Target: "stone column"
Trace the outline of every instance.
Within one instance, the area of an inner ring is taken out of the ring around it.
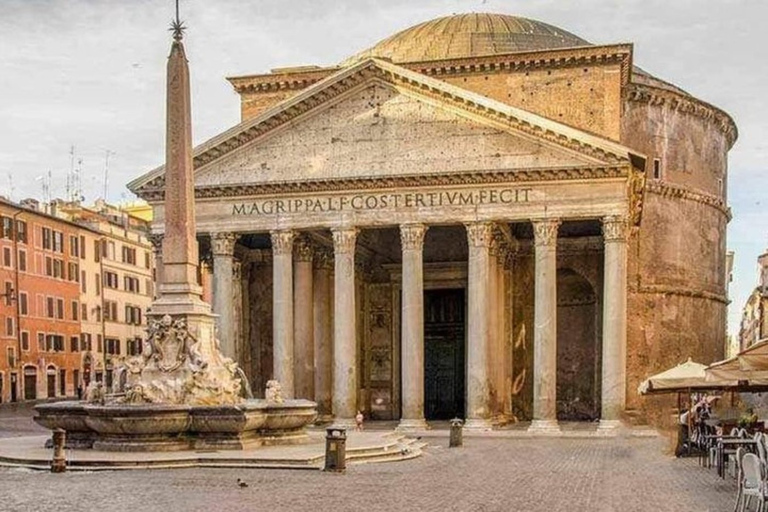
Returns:
[[[490,301],[489,288],[490,257],[489,253],[492,231],[492,224],[485,222],[479,222],[466,225],[469,246],[468,267],[468,336],[467,359],[467,396],[465,429],[489,430],[491,413],[489,405],[489,361],[488,357]]]
[[[332,325],[333,297],[332,291],[333,287],[333,267],[334,263],[333,254],[325,248],[315,252],[314,259],[313,292],[313,307],[314,329],[313,337],[315,362],[314,375],[315,379],[314,388],[315,394],[314,399],[318,406],[319,421],[326,422],[332,420],[333,348],[333,329]]]
[[[605,244],[604,267],[603,322],[602,364],[602,385],[600,430],[612,430],[620,425],[620,418],[625,406],[626,390],[626,347],[627,325],[627,242],[629,229],[626,218],[613,216],[603,219],[603,235]]]
[[[505,354],[507,345],[505,337],[505,317],[506,309],[505,292],[506,288],[505,271],[505,263],[507,252],[507,245],[505,240],[499,235],[497,242],[496,256],[495,260],[496,266],[492,269],[495,273],[496,279],[495,289],[496,297],[493,313],[495,321],[495,340],[492,358],[495,362],[495,375],[497,398],[497,418],[500,423],[505,423],[507,419],[504,407],[507,395],[506,376],[507,358]]]
[[[294,367],[294,371],[296,398],[314,399],[314,350],[313,289],[313,250],[311,245],[305,237],[299,237],[295,243],[294,260],[294,342],[296,363]]]
[[[233,359],[242,369],[243,365],[243,301],[242,278],[242,262],[234,258],[232,275],[233,277],[232,296],[233,322],[232,331],[233,335],[234,357]]]
[[[235,322],[234,305],[233,261],[234,247],[238,236],[232,233],[211,233],[211,247],[213,259],[213,312],[217,315],[216,324],[218,331],[218,337],[222,354],[236,361],[235,334],[234,326]]]
[[[556,313],[557,304],[556,295],[556,249],[559,220],[548,219],[533,222],[535,241],[535,294],[534,317],[534,385],[533,418],[529,431],[539,433],[556,433],[560,431],[557,421],[556,392],[556,366],[557,358]]]
[[[273,256],[273,376],[281,385],[284,398],[294,398],[294,341],[293,310],[293,267],[292,254],[294,231],[271,231],[271,237]]]
[[[162,271],[163,267],[162,258],[162,248],[163,234],[151,234],[147,237],[152,246],[154,261],[154,270],[155,270],[153,283],[153,298],[157,298],[159,295],[159,283],[163,283],[163,276]]]
[[[418,430],[427,428],[424,416],[424,301],[423,278],[423,245],[426,227],[420,223],[400,226],[402,253],[402,351],[401,356],[402,412],[398,430]]]
[[[339,426],[353,426],[356,414],[357,375],[356,358],[357,344],[355,286],[355,245],[357,233],[356,228],[337,228],[332,230],[334,242],[334,352],[333,375],[333,412],[335,416],[335,424]]]

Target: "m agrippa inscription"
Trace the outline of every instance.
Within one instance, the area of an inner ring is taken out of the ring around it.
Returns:
[[[290,198],[273,198],[232,204],[232,215],[241,216],[254,216],[288,214],[318,213],[394,209],[393,210],[453,207],[468,207],[488,205],[507,205],[530,202],[535,192],[530,188],[502,188],[498,189],[458,190],[452,191],[392,192],[364,193]]]

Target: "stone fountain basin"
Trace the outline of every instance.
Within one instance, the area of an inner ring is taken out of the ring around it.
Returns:
[[[265,400],[251,399],[239,404],[200,406],[161,404],[109,404],[101,405],[75,401],[42,404],[35,407],[37,414],[34,421],[49,429],[64,429],[69,437],[89,439],[88,443],[74,444],[72,448],[90,448],[115,451],[151,451],[202,448],[242,449],[248,444],[285,444],[299,442],[307,438],[305,427],[317,419],[316,404],[308,400],[287,400],[282,403],[270,403]]]

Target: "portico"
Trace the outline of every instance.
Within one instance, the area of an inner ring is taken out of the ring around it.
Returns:
[[[401,430],[423,429],[426,421],[451,413],[465,416],[467,428],[482,430],[515,419],[531,419],[534,432],[557,432],[559,416],[600,418],[605,429],[617,425],[625,400],[627,238],[641,210],[642,158],[619,144],[483,98],[467,95],[445,84],[382,61],[369,60],[345,70],[334,80],[308,88],[277,111],[250,120],[197,149],[197,234],[210,243],[213,260],[213,289],[222,349],[241,363],[257,394],[271,378],[279,380],[285,395],[317,400],[321,414],[342,424],[351,422],[359,409],[372,418],[399,419]],[[162,198],[162,172],[148,174],[138,189],[150,202]],[[350,146],[357,133],[367,133],[378,143],[366,152],[364,140]],[[233,262],[239,263],[243,279],[233,279]],[[156,222],[162,223],[162,203],[155,202]],[[570,324],[564,330],[557,317],[561,310]],[[557,390],[561,382],[579,381],[565,390]]]

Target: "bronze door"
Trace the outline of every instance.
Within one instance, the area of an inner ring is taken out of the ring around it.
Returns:
[[[425,291],[424,311],[425,383],[425,417],[429,420],[451,419],[464,416],[465,349],[465,318],[464,309],[465,301],[463,288]]]

